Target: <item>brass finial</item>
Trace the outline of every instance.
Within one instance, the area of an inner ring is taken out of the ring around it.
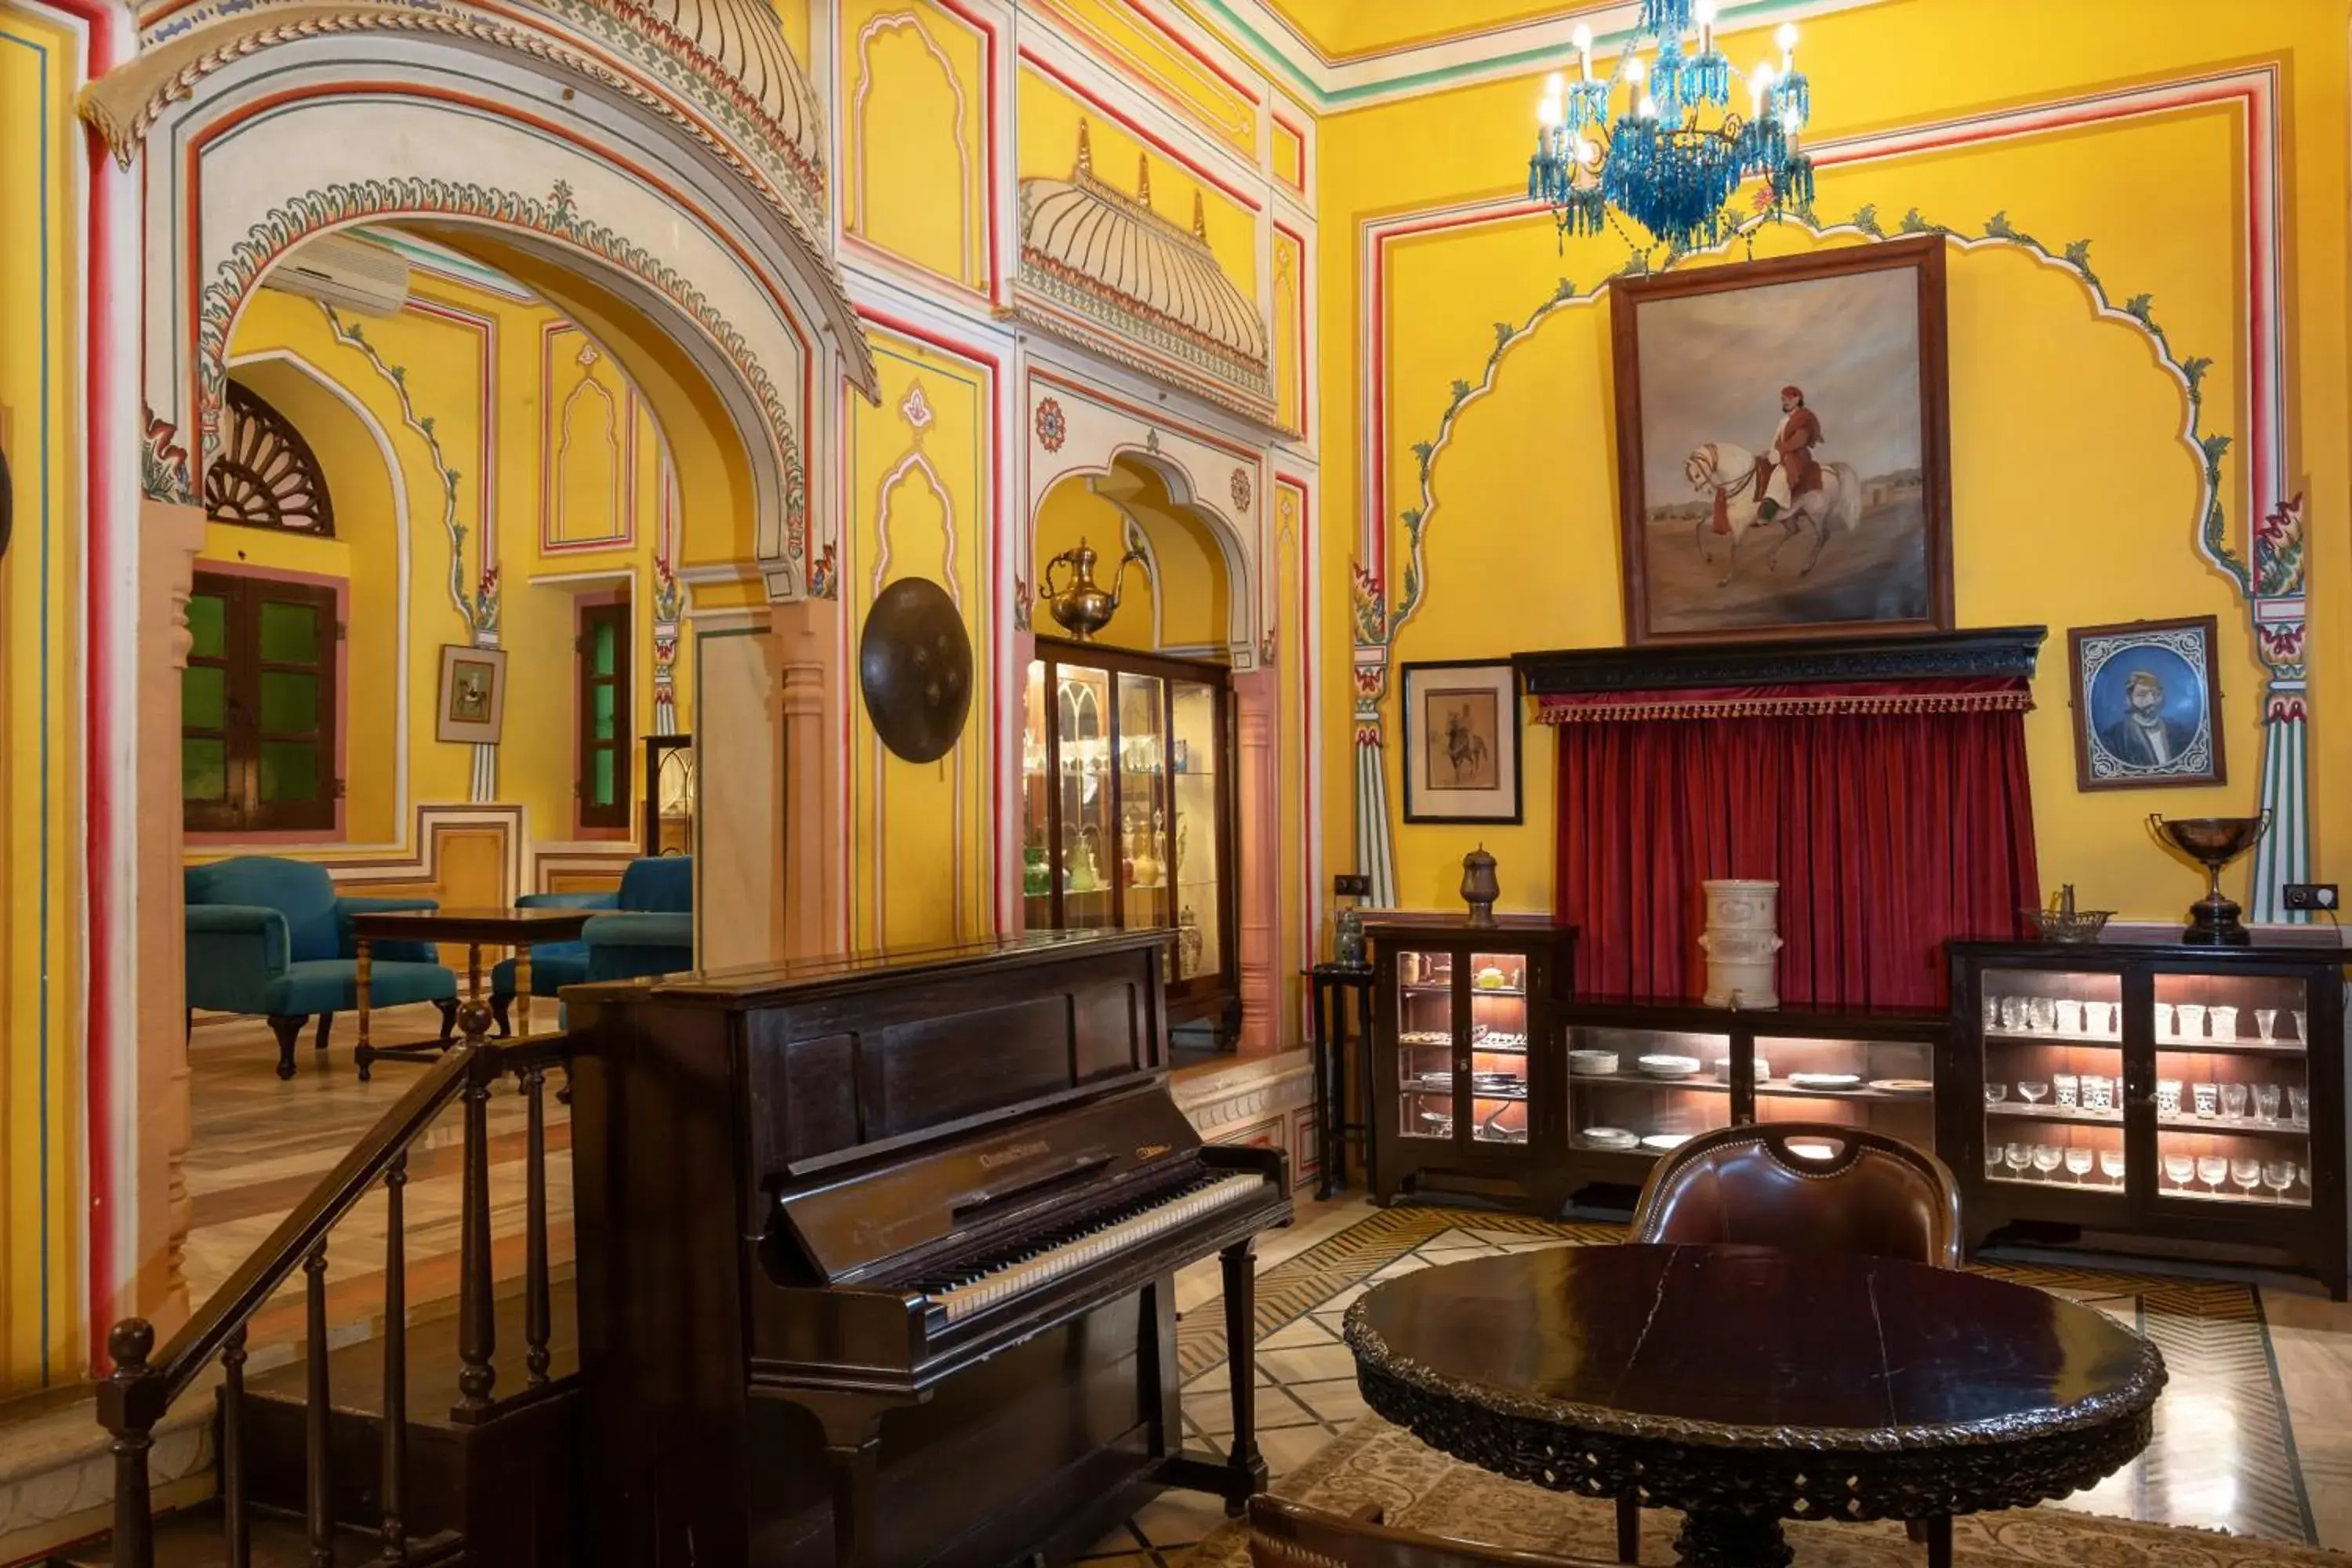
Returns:
[[[1192,221],[1192,230],[1196,237],[1205,241],[1207,237],[1205,225],[1205,211],[1203,195],[1197,187],[1194,192]]]
[[[1148,153],[1139,153],[1138,200],[1147,205],[1151,201],[1150,171]]]
[[[1093,171],[1093,160],[1090,140],[1090,131],[1087,120],[1082,116],[1078,131],[1076,166],[1078,172],[1090,174]]]

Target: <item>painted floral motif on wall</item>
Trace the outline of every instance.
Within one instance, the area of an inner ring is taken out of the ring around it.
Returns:
[[[1035,435],[1040,446],[1048,454],[1058,453],[1066,439],[1067,432],[1066,417],[1058,401],[1049,396],[1041,400],[1036,406],[1034,422]]]

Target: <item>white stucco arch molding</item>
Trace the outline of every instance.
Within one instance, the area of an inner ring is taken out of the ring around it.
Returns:
[[[1267,496],[1265,454],[1159,407],[1130,401],[1116,391],[1033,365],[1027,375],[1028,431],[1020,561],[1035,560],[1037,514],[1048,492],[1071,477],[1101,478],[1122,458],[1153,470],[1167,486],[1171,500],[1205,521],[1227,569],[1228,618],[1224,646],[1235,671],[1248,671],[1270,660],[1272,618],[1265,600]]]
[[[571,82],[511,52],[485,51],[434,33],[309,34],[243,55],[205,76],[200,96],[167,105],[146,137],[144,370],[149,492],[166,497],[194,481],[184,451],[204,452],[213,437],[229,331],[247,294],[275,258],[309,236],[361,222],[404,219],[490,228],[503,240],[586,275],[661,326],[714,388],[750,460],[755,559],[773,599],[797,599],[810,593],[808,564],[832,542],[813,536],[806,452],[825,449],[832,374],[846,374],[864,339],[808,326],[826,320],[819,280],[776,243],[775,212],[742,181],[720,174],[700,147],[652,116],[612,112],[610,97],[562,91]]]
[[[870,351],[829,244],[821,107],[777,32],[772,39],[760,33],[756,17],[775,18],[761,0],[499,0],[423,5],[391,0],[248,0],[233,7],[207,5],[182,12],[148,32],[143,51],[85,92],[82,110],[126,167],[172,106],[210,89],[207,79],[266,51],[335,36],[391,34],[442,39],[454,47],[513,57],[538,75],[562,79],[533,97],[557,100],[584,86],[620,113],[650,119],[696,146],[716,170],[746,184],[773,216],[767,226],[783,261],[809,277],[814,314],[838,339],[846,374],[871,397],[879,395]]]

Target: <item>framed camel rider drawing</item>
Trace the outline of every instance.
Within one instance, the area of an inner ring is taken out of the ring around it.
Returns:
[[[1516,824],[1522,821],[1519,696],[1516,670],[1509,662],[1424,662],[1400,667],[1403,707],[1405,821],[1412,823]]]
[[[1949,629],[1952,615],[1944,249],[1941,236],[1930,235],[1735,265],[1696,265],[1611,286],[1627,639],[1633,645]]]

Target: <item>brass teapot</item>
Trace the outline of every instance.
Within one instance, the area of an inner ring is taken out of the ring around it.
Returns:
[[[1087,642],[1107,626],[1119,606],[1125,572],[1129,565],[1144,559],[1140,549],[1130,547],[1121,558],[1114,582],[1107,593],[1093,578],[1094,569],[1098,557],[1083,537],[1076,547],[1051,559],[1045,568],[1041,598],[1055,619],[1079,642]],[[1072,574],[1066,586],[1055,587],[1055,573],[1066,567]]]

